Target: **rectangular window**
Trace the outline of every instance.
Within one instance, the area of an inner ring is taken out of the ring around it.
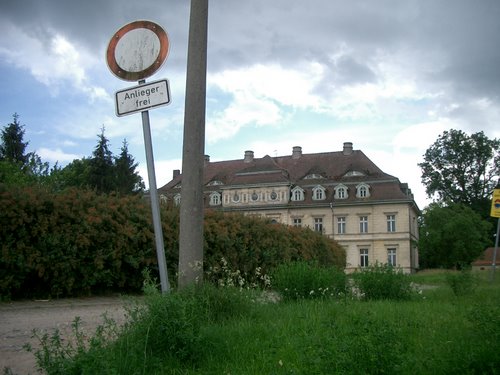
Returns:
[[[368,233],[368,217],[366,216],[360,216],[360,233]]]
[[[396,230],[396,215],[391,214],[386,216],[387,218],[387,231],[390,232],[395,232]]]
[[[388,249],[387,250],[388,260],[387,264],[391,266],[395,266],[397,265],[396,260],[396,249],[394,248],[390,248]]]
[[[302,219],[300,218],[294,218],[293,221],[293,226],[297,227],[301,227],[302,225]]]
[[[337,220],[338,229],[337,227],[338,234],[345,234],[346,232],[346,217],[338,217]]]
[[[323,219],[321,218],[314,218],[314,230],[318,232],[323,232]]]
[[[368,267],[369,263],[368,254],[368,249],[360,249],[360,267]]]

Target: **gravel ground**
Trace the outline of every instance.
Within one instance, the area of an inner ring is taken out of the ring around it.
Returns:
[[[0,374],[3,374],[5,368],[9,368],[15,375],[37,374],[35,356],[22,347],[28,342],[35,348],[39,347],[36,339],[32,338],[33,329],[51,334],[55,329],[59,329],[63,337],[71,332],[71,325],[76,317],[80,317],[82,330],[93,335],[97,326],[103,323],[102,317],[105,312],[109,317],[120,323],[125,320],[125,311],[124,306],[126,302],[122,297],[96,297],[92,298],[65,299],[61,300],[6,302],[0,303]]]

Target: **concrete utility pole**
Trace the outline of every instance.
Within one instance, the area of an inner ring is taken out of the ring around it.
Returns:
[[[180,218],[178,284],[179,288],[202,282],[203,274],[203,225],[204,221],[203,204],[203,176],[205,129],[206,83],[207,46],[208,10],[208,0],[191,0],[186,88],[184,129]]]

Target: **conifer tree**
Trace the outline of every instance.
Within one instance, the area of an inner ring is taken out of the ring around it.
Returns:
[[[1,134],[0,155],[0,160],[2,160],[18,164],[22,167],[27,166],[29,159],[29,155],[25,153],[28,143],[23,141],[25,132],[24,127],[20,123],[18,114],[14,112],[13,118],[13,122],[9,124],[2,130]]]
[[[116,190],[121,193],[124,194],[138,193],[144,190],[145,186],[141,177],[136,170],[138,163],[135,163],[134,158],[129,154],[127,141],[124,139],[122,144],[120,156],[115,159],[116,185]]]
[[[115,189],[115,178],[113,156],[109,148],[109,140],[104,136],[105,128],[102,127],[100,136],[98,134],[98,143],[93,152],[89,165],[89,186],[100,193],[109,193]]]

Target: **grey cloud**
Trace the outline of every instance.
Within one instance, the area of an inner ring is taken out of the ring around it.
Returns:
[[[317,90],[324,90],[333,85],[346,85],[358,82],[373,82],[378,79],[375,67],[377,56],[400,56],[405,51],[412,51],[412,61],[405,60],[402,69],[408,69],[408,77],[414,80],[424,90],[443,93],[447,101],[466,101],[471,98],[488,97],[500,105],[500,2],[496,0],[377,0],[312,0],[308,1],[274,0],[237,1],[233,0],[211,0],[209,10],[209,57],[208,66],[211,72],[261,63],[275,62],[285,66],[297,66],[306,60],[320,62],[329,72],[325,83]],[[116,28],[136,19],[150,19],[163,25],[168,32],[172,43],[168,66],[179,71],[185,71],[189,14],[189,0],[144,0],[140,1],[106,0],[73,1],[69,0],[3,0],[0,4],[0,20],[8,19],[42,40],[48,40],[54,32],[59,32],[100,56]]]

